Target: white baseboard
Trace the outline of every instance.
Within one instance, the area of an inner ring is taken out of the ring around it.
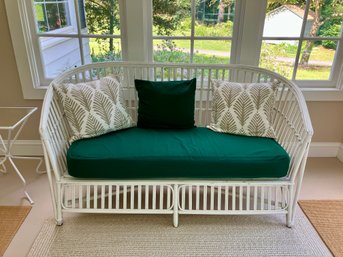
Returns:
[[[343,161],[343,143],[342,143],[339,148],[338,152],[337,157],[342,163]]]
[[[336,157],[343,162],[343,144],[338,142],[312,142],[310,148],[309,153],[309,157]],[[13,146],[12,151],[13,154],[17,155],[38,156],[42,156],[43,152],[40,140],[17,140]]]
[[[41,142],[40,140],[16,140],[12,147],[11,153],[15,155],[32,156],[43,156],[43,151],[42,147]],[[6,144],[6,139],[5,142]],[[0,154],[1,156],[1,151]]]
[[[341,143],[337,142],[312,142],[310,146],[309,155],[309,157],[337,157],[338,155],[338,151],[341,145]]]

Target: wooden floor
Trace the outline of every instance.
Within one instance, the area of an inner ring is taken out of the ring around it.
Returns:
[[[53,216],[47,177],[47,174],[42,175],[36,174],[34,170],[36,161],[23,161],[18,161],[18,166],[27,180],[28,186],[28,190],[35,203],[31,211],[7,250],[4,257],[17,257],[26,256],[31,246],[41,227],[44,220]],[[343,199],[343,163],[335,158],[309,158],[307,166],[300,198],[303,199]],[[0,205],[28,205],[28,203],[23,197],[23,192],[21,182],[13,170],[9,170],[6,175],[0,174]]]

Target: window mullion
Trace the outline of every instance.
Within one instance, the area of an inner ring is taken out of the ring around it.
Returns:
[[[122,45],[123,56],[126,61],[137,61],[150,62],[153,50],[152,49],[152,29],[151,31],[152,23],[152,4],[151,0],[131,1],[120,0],[120,9],[121,35],[123,44]]]
[[[298,44],[298,47],[295,60],[292,77],[292,80],[295,80],[296,78],[297,71],[300,55],[301,50],[303,41],[304,41],[304,34],[306,26],[308,14],[310,6],[310,1],[312,0],[307,0],[305,8],[304,16],[302,24],[300,36]]]
[[[74,0],[74,6],[76,18],[77,30],[77,35],[79,43],[79,47],[81,60],[81,64],[83,65],[85,64],[84,55],[83,44],[83,40],[81,31],[80,16],[79,9],[78,0]]]
[[[48,18],[46,7],[46,3],[44,2],[43,1],[44,10],[45,20],[48,30],[49,31],[50,31],[50,27],[49,23]]]
[[[235,6],[234,18],[233,27],[232,41],[230,57],[230,62],[231,64],[235,64],[239,63],[240,56],[239,53],[241,52],[242,30],[243,25],[244,21],[243,16],[244,18],[244,12],[245,8],[246,0],[242,0],[240,1],[236,1]]]
[[[58,17],[61,17],[59,3],[58,2],[56,3],[57,9]]]
[[[191,7],[191,12],[192,16],[191,21],[191,35],[190,40],[191,38],[190,47],[190,62],[193,63],[194,48],[194,44],[195,26],[195,13],[196,11],[195,0],[192,0]]]
[[[336,83],[337,90],[338,89],[343,89],[343,33],[343,21],[342,23],[342,28],[341,37],[338,41],[337,39],[338,42],[332,68],[331,71],[331,75],[330,79]]]
[[[237,16],[235,19],[236,25],[234,25],[233,48],[232,50],[235,54],[231,63],[258,66],[260,53],[261,49],[263,29],[267,0],[253,1],[249,1],[243,0],[238,2],[240,7],[234,11]]]

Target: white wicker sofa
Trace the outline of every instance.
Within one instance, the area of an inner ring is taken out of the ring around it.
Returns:
[[[281,178],[267,179],[257,177],[248,179],[223,179],[219,180],[207,179],[196,180],[184,179],[142,179],[120,180],[76,178],[69,175],[66,160],[66,155],[69,145],[68,141],[70,134],[66,120],[51,86],[47,90],[43,104],[40,125],[40,131],[44,154],[50,186],[55,218],[58,225],[63,224],[63,212],[88,213],[173,214],[173,225],[178,226],[179,214],[211,214],[222,215],[255,214],[286,214],[286,223],[288,227],[292,226],[294,219],[294,213],[301,185],[311,139],[313,132],[307,108],[302,94],[296,85],[278,74],[260,68],[238,65],[159,64],[155,64],[120,62],[111,62],[86,65],[65,72],[52,82],[57,84],[65,82],[75,83],[95,80],[110,74],[116,74],[120,76],[126,103],[133,120],[137,119],[137,96],[134,84],[134,79],[142,79],[154,81],[184,80],[197,77],[195,113],[196,126],[205,127],[210,121],[211,97],[212,97],[210,79],[219,79],[245,83],[256,82],[279,81],[273,116],[273,125],[276,135],[276,140],[287,152],[290,158],[290,163],[287,176]]]

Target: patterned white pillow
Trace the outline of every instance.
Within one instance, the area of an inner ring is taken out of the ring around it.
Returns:
[[[104,77],[99,80],[83,83],[75,84],[69,83],[58,85],[52,85],[57,95],[63,109],[72,133],[72,135],[69,141],[71,143],[76,140],[84,138],[88,138],[98,136],[109,132],[127,128],[134,126],[134,122],[128,113],[123,103],[121,95],[120,84],[116,78],[110,77]]]
[[[238,83],[219,80],[212,80],[213,96],[212,102],[211,123],[208,127],[212,130],[219,132],[237,134],[242,135],[275,138],[275,133],[272,124],[272,114],[275,97],[276,83]]]

